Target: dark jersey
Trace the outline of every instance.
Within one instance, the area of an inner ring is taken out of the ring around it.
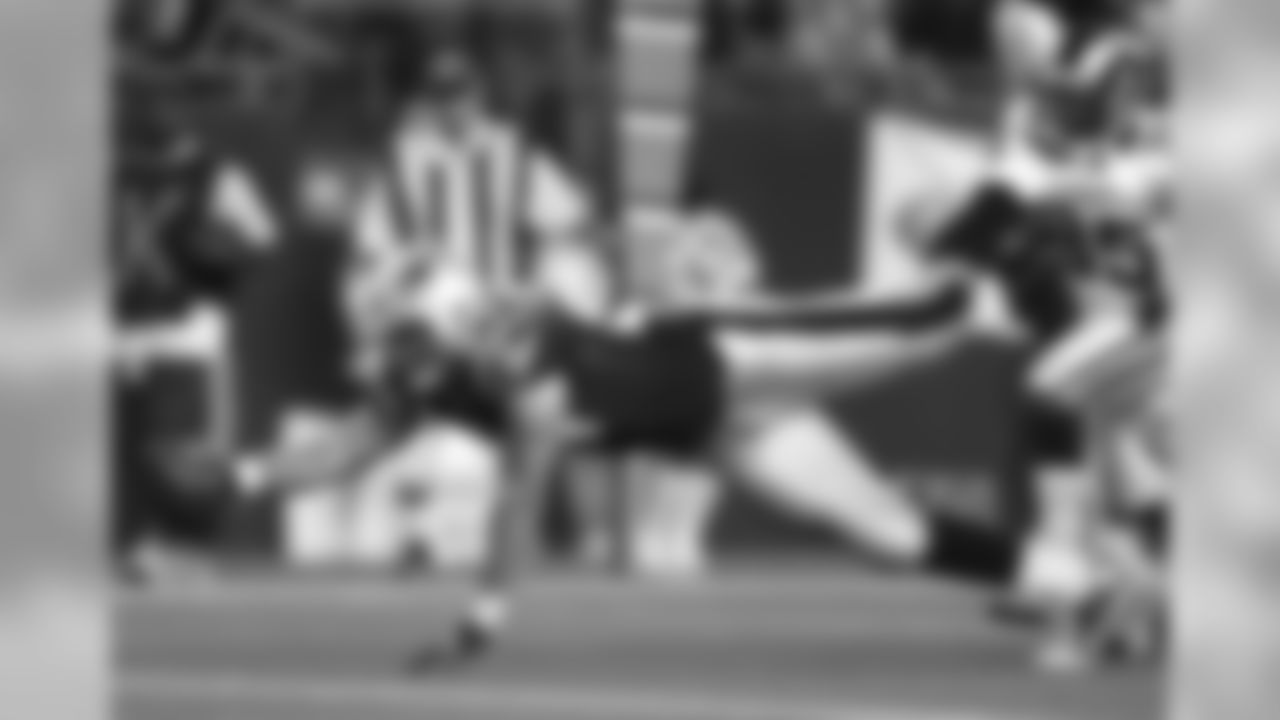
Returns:
[[[1088,273],[1094,278],[1119,291],[1131,301],[1140,320],[1150,329],[1161,329],[1170,317],[1171,305],[1167,283],[1155,244],[1147,232],[1131,223],[1106,223],[1094,228],[1090,236]]]
[[[1041,339],[1057,336],[1072,325],[1078,312],[1075,296],[1075,278],[1086,262],[1085,250],[1074,234],[1074,226],[1064,215],[1034,209],[1007,190],[997,185],[989,185],[980,190],[954,221],[944,229],[934,246],[934,251],[942,258],[959,261],[990,275],[1003,289],[1018,317],[1034,336]]]
[[[223,301],[238,282],[253,251],[228,234],[216,232],[210,221],[210,198],[217,168],[213,158],[199,152],[179,160],[151,163],[132,163],[121,170],[115,233],[115,299],[118,316],[127,321],[148,321],[176,317],[200,301]]]
[[[1087,221],[1068,208],[1031,206],[998,186],[988,186],[979,192],[958,218],[945,229],[934,247],[941,257],[961,261],[991,275],[1002,287],[1020,319],[1037,339],[1050,340],[1070,328],[1081,313],[1078,291],[1084,280],[1099,280],[1131,299],[1141,321],[1155,327],[1164,321],[1168,311],[1166,289],[1154,248],[1141,230],[1129,224]]]
[[[889,5],[889,27],[896,43],[907,52],[941,62],[971,64],[985,63],[994,58],[994,16],[997,0],[903,0]]]
[[[704,452],[713,441],[722,421],[725,402],[725,371],[713,345],[709,325],[698,319],[659,319],[632,333],[604,331],[565,321],[553,322],[545,332],[538,365],[541,373],[567,382],[572,408],[594,433],[594,439],[608,449],[641,450],[679,454]]]
[[[465,363],[444,361],[437,365],[392,373],[384,382],[377,404],[382,419],[393,432],[404,432],[433,420],[457,423],[488,436],[501,437],[508,428],[506,406],[501,390]]]

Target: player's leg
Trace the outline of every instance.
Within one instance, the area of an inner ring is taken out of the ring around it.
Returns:
[[[1107,513],[1104,519],[1105,557],[1118,578],[1115,606],[1100,634],[1112,649],[1132,658],[1152,658],[1162,646],[1166,595],[1165,570],[1167,549],[1170,458],[1160,436],[1164,431],[1159,404],[1163,375],[1163,341],[1153,333],[1136,339],[1129,357],[1115,364],[1110,379],[1098,385],[1098,399],[1090,403],[1096,411],[1097,441],[1102,470]]]
[[[895,565],[927,571],[996,588],[1013,579],[1021,566],[1023,550],[1021,540],[978,523],[924,511],[900,489],[892,485],[851,440],[820,412],[812,410],[783,410],[746,421],[726,443],[727,461],[749,487],[784,510],[828,527],[852,545]],[[1083,594],[1083,590],[1064,583],[1058,586],[1063,594]]]
[[[1036,546],[1044,559],[1028,565],[1032,569],[1052,564],[1052,559],[1088,548],[1088,560],[1096,565],[1097,573],[1110,575],[1115,585],[1136,577],[1138,556],[1125,552],[1107,517],[1107,457],[1114,425],[1097,406],[1105,391],[1115,392],[1114,378],[1134,357],[1143,337],[1135,318],[1123,308],[1096,308],[1054,345],[1047,349],[1032,368],[1028,391],[1030,433],[1035,459],[1037,503]],[[1056,669],[1074,669],[1089,663],[1093,641],[1086,618],[1077,616],[1074,609],[1050,608],[1043,660]],[[1024,579],[1034,587],[1034,576]]]

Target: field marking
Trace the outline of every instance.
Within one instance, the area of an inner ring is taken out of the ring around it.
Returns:
[[[125,673],[118,686],[121,699],[173,701],[189,703],[247,703],[310,707],[351,712],[408,712],[424,714],[447,710],[506,718],[521,718],[544,715],[568,720],[623,716],[661,720],[931,720],[1003,720],[990,712],[968,713],[913,711],[883,707],[849,707],[847,703],[783,701],[773,698],[662,690],[645,691],[633,689],[523,683],[455,683],[448,685],[417,685],[380,680],[354,680],[296,677],[266,677],[255,675],[163,672]],[[1021,716],[1016,720],[1048,720]]]
[[[684,582],[674,582],[597,578],[556,579],[531,582],[519,592],[534,603],[541,599],[623,602],[732,600],[815,601],[833,600],[845,603],[874,601],[913,602],[928,605],[947,605],[980,597],[959,588],[925,582],[910,582],[877,576],[824,578],[794,577],[781,576],[769,578],[720,577]],[[114,599],[119,606],[198,606],[265,605],[372,606],[418,605],[424,601],[453,601],[466,596],[470,584],[456,580],[430,580],[422,582],[399,582],[384,577],[365,580],[233,580],[116,591]]]

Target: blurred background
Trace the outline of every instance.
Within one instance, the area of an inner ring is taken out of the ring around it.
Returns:
[[[948,20],[965,3],[856,0],[118,0],[114,20],[112,82],[116,134],[112,206],[118,219],[133,196],[186,185],[212,168],[230,168],[247,180],[273,242],[217,297],[225,319],[198,363],[175,362],[142,393],[121,391],[117,525],[170,501],[134,487],[142,474],[182,496],[155,534],[167,550],[162,567],[177,574],[214,567],[349,566],[400,568],[424,554],[413,537],[375,557],[344,551],[343,506],[353,501],[336,493],[246,492],[242,481],[196,462],[169,464],[129,457],[130,432],[181,434],[188,461],[202,446],[237,460],[263,456],[312,421],[334,416],[362,402],[349,368],[352,345],[339,300],[344,251],[333,230],[308,218],[317,172],[338,160],[352,164],[377,156],[397,120],[397,98],[406,70],[436,46],[462,47],[481,75],[491,112],[552,155],[585,190],[600,223],[619,226],[636,217],[711,206],[737,217],[756,246],[770,287],[785,290],[888,283],[902,265],[888,239],[889,206],[941,173],[969,173],[993,127],[996,106],[993,47]],[[940,366],[925,368],[841,403],[835,410],[899,480],[931,500],[997,520],[1020,499],[996,482],[1017,444],[1011,404],[1022,359],[1016,350],[974,344]],[[695,492],[699,519],[682,531],[693,551],[640,558],[635,549],[660,501],[636,499],[625,483],[568,484],[546,525],[548,541],[567,560],[612,561],[616,570],[697,574],[711,562],[823,554],[836,545],[735,493]],[[421,498],[387,506],[382,523],[396,524],[423,509]],[[199,148],[200,163],[185,163],[177,137]],[[118,227],[112,247],[117,261],[130,253]],[[208,232],[191,218],[183,233]]]

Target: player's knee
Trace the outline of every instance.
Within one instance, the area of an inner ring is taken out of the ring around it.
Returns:
[[[1028,446],[1034,458],[1040,462],[1058,464],[1074,464],[1084,461],[1086,452],[1086,433],[1083,420],[1078,413],[1054,401],[1033,397],[1027,404],[1025,418]]]

